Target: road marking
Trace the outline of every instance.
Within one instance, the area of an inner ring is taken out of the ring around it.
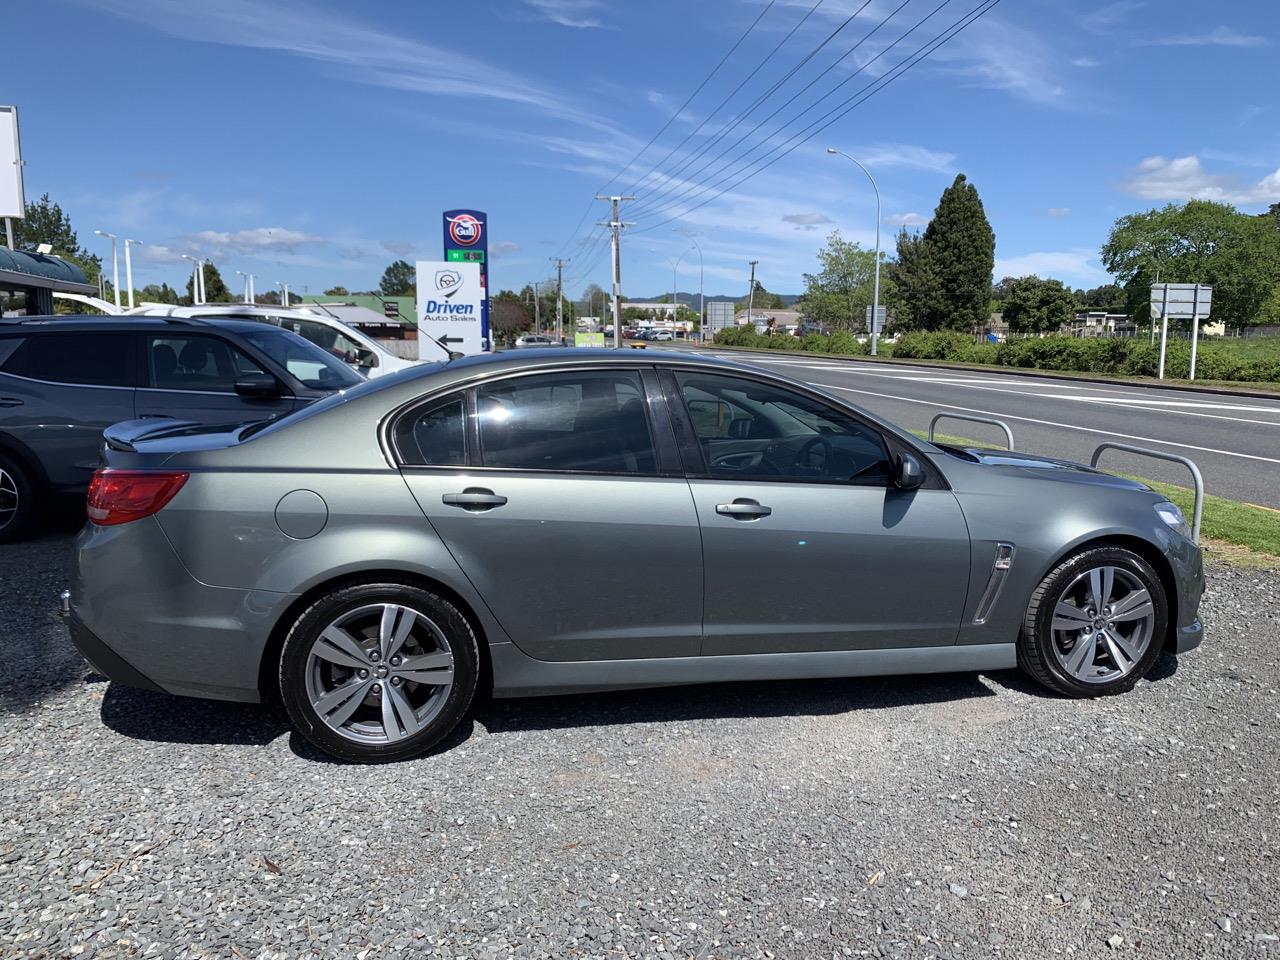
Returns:
[[[1073,396],[1065,397],[1058,395],[1040,394],[1039,396],[1055,399],[1065,399],[1095,403],[1179,407],[1195,407],[1209,409],[1238,410],[1248,412],[1266,412],[1271,413],[1280,412],[1271,407],[1257,406],[1250,406],[1202,401],[1189,401],[1167,400],[1133,399],[1106,397]]]
[[[1064,429],[1163,445],[1276,464],[1280,464],[1279,459],[1140,436],[1009,414],[995,413],[982,409],[880,393],[872,391],[829,385],[822,385],[845,392],[868,395],[900,401],[950,409],[1055,427]]]

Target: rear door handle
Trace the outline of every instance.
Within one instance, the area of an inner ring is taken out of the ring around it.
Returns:
[[[11,397],[0,397],[0,407],[16,407],[24,405],[24,401],[22,399]]]
[[[716,513],[738,520],[748,521],[770,516],[772,512],[770,507],[760,504],[755,500],[744,498],[739,498],[730,503],[724,503],[716,505]]]
[[[485,488],[470,487],[459,493],[443,494],[441,499],[443,504],[462,508],[472,512],[483,512],[504,505],[508,502],[508,498]]]

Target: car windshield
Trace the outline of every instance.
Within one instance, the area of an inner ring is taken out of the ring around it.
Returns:
[[[243,333],[243,337],[286,369],[307,388],[334,391],[353,386],[363,382],[363,378],[344,363],[306,339],[289,331],[272,327]]]

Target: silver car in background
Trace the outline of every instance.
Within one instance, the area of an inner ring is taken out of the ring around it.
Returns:
[[[459,723],[482,682],[498,697],[692,683],[1022,668],[1042,683],[1071,697],[1129,690],[1163,651],[1184,652],[1201,642],[1202,557],[1177,507],[1143,485],[1072,463],[1003,451],[934,446],[811,386],[723,360],[685,355],[556,349],[477,357],[418,367],[352,388],[275,423],[218,429],[157,419],[119,424],[106,431],[105,463],[87,497],[90,521],[79,536],[71,610],[72,637],[96,668],[118,682],[185,695],[251,701],[279,696],[301,733],[335,756],[358,761],[394,760],[427,751]]]

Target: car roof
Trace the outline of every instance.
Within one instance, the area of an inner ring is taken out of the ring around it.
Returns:
[[[264,330],[279,329],[256,321],[215,317],[197,318],[158,316],[67,314],[59,315],[12,317],[0,319],[0,331],[21,329],[28,332],[32,329],[76,330],[83,329],[154,329],[177,326],[197,329],[210,326],[238,333],[259,333]]]

